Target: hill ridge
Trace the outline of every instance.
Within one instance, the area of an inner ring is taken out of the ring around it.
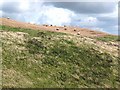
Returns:
[[[104,32],[92,30],[84,28],[77,27],[65,26],[67,27],[61,26],[57,26],[49,25],[45,26],[47,25],[40,25],[28,23],[18,21],[10,19],[4,18],[0,18],[1,24],[2,25],[12,26],[12,27],[27,28],[37,30],[43,30],[56,32],[60,32],[72,34],[76,35],[79,34],[82,36],[95,37],[99,37],[108,35],[112,35],[113,34],[109,34]],[[59,30],[57,30],[55,29],[59,28]]]

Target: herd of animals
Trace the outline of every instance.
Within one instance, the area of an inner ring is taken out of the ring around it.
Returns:
[[[43,26],[47,27],[50,26],[54,26],[51,24],[52,25],[44,24],[43,24]],[[65,24],[64,26],[64,30],[67,30],[67,26]],[[59,28],[54,29],[58,31],[61,29]],[[73,31],[76,32],[77,30],[75,27]],[[80,35],[80,32],[77,32],[77,35]]]
[[[38,29],[38,30],[43,29],[50,31],[62,32],[67,33],[73,34],[76,35],[90,36],[94,36],[92,37],[97,36],[101,36],[108,35],[108,33],[101,32],[97,31],[84,28],[75,27],[67,26],[65,25],[61,27],[54,25],[51,24],[51,25],[46,24],[38,25],[37,24],[28,22],[29,23],[25,23],[19,22],[21,23],[14,21],[16,20],[13,20],[9,17],[5,17],[5,19],[3,17],[3,25],[6,25],[7,23],[8,26],[21,27],[25,28]],[[9,21],[4,20],[7,19]]]

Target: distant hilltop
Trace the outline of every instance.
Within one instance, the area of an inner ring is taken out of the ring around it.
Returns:
[[[14,27],[25,28],[37,30],[44,30],[56,32],[61,32],[71,34],[84,36],[93,37],[99,37],[103,36],[110,35],[110,34],[104,32],[92,30],[84,28],[77,27],[67,26],[66,25],[62,26],[57,26],[50,24],[52,25],[48,25],[46,24],[40,25],[33,23],[29,23],[21,22],[11,19],[8,17],[6,18],[0,18],[1,22],[2,21],[1,25],[4,25]]]

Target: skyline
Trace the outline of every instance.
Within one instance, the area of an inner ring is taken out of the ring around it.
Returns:
[[[61,25],[78,26],[83,28],[87,28],[95,30],[97,30],[113,34],[118,34],[118,4],[115,2],[46,2],[46,0],[35,0],[34,2],[32,1],[26,0],[23,2],[22,2],[19,0],[17,2],[13,0],[11,2],[3,1],[2,2],[0,6],[3,6],[1,7],[0,8],[0,14],[5,17],[9,17],[13,19],[25,22],[27,22],[39,24],[51,24],[61,26]]]

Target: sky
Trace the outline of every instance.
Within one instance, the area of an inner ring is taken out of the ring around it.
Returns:
[[[3,0],[1,1],[0,2],[0,15],[3,15],[1,17],[9,17],[16,20],[20,21],[33,23],[40,24],[49,24],[61,26],[64,25],[72,26],[76,26],[84,28],[88,28],[90,29],[97,30],[113,34],[118,34],[118,7],[120,7],[117,2],[105,2],[107,0],[104,0],[104,2],[78,2],[73,1],[71,2],[66,1],[62,2],[56,1],[58,2],[49,2],[45,0],[5,0],[7,1]]]

